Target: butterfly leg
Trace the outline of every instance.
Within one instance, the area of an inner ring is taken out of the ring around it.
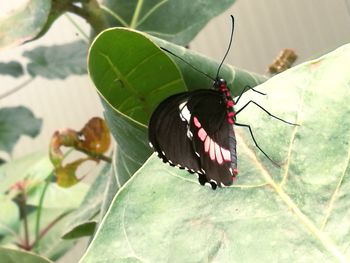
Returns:
[[[265,112],[270,116],[274,118],[290,125],[300,126],[299,125],[299,124],[292,123],[282,119],[272,114],[260,105],[257,103],[251,100],[247,103],[241,108],[237,111],[236,110],[236,115],[237,115],[245,108],[251,103],[255,104],[257,106]]]
[[[236,122],[235,123],[234,125],[242,127],[248,128],[249,131],[255,145],[270,161],[278,167],[280,167],[280,165],[270,158],[262,149],[258,144],[254,136],[251,128],[250,125],[245,124],[241,124]]]
[[[236,105],[242,96],[243,94],[243,93],[247,91],[249,89],[253,90],[253,91],[262,95],[266,95],[266,94],[254,89],[254,87],[253,89],[252,87],[248,85],[244,87],[240,94],[235,102]]]

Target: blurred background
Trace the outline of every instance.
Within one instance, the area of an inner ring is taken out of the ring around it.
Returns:
[[[256,1],[250,0],[237,0],[235,4],[225,12],[211,21],[197,36],[190,44],[190,48],[220,61],[227,48],[231,27],[230,14],[234,15],[236,23],[233,45],[226,62],[240,68],[262,74],[267,74],[267,68],[283,48],[293,48],[298,56],[297,64],[323,55],[350,41],[350,17],[348,3],[344,0],[310,0],[306,1],[300,0],[287,1],[273,0]],[[94,116],[102,116],[102,109],[95,88],[87,75],[81,76],[72,76],[64,80],[63,86],[61,80],[49,80],[38,77],[26,87],[0,101],[0,107],[22,105],[29,107],[37,117],[41,117],[44,121],[40,135],[34,139],[22,136],[13,153],[13,158],[19,157],[31,152],[47,148],[51,136],[54,131],[60,128],[70,127],[74,129],[80,129],[88,119]],[[84,39],[65,14],[55,23],[46,35],[37,41],[18,47],[0,52],[0,61],[5,62],[12,60],[25,61],[21,54],[25,50],[30,50],[37,46],[67,43],[80,39]],[[6,92],[23,80],[1,76],[1,93]],[[0,12],[4,12],[16,6],[16,2],[21,2],[22,0],[0,1]],[[85,32],[89,35],[89,27],[85,21],[71,14],[72,19],[80,25]]]
[[[283,48],[293,48],[298,56],[297,64],[316,58],[350,42],[350,20],[349,3],[344,0],[295,0],[291,1],[271,0],[258,1],[248,0],[237,0],[235,4],[225,12],[211,21],[197,36],[190,44],[190,48],[220,62],[227,48],[231,29],[231,21],[229,15],[234,15],[236,23],[233,45],[226,61],[236,67],[262,74],[267,74],[267,68]],[[23,105],[31,109],[36,116],[43,119],[43,125],[40,135],[34,139],[22,136],[15,148],[12,158],[16,158],[38,150],[47,149],[52,134],[55,130],[68,127],[78,130],[93,116],[102,116],[102,109],[98,96],[92,83],[87,75],[81,76],[72,76],[64,80],[50,80],[38,77],[27,86],[12,95],[0,100],[0,107]],[[30,50],[37,46],[67,43],[80,39],[84,39],[81,34],[73,25],[70,19],[65,15],[57,20],[47,34],[37,41],[18,47],[0,52],[0,62],[6,62],[12,60],[25,61],[21,54],[26,50]],[[1,94],[11,89],[20,82],[25,81],[26,76],[19,79],[1,76]],[[81,252],[78,247],[75,251],[64,257],[60,262],[77,262]],[[16,3],[22,0],[0,1],[0,13],[15,7]],[[89,35],[89,27],[85,21],[75,16],[69,16]]]

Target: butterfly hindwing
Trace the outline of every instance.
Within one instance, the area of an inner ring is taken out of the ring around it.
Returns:
[[[200,159],[201,168],[207,179],[212,185],[215,183],[221,188],[222,184],[227,186],[232,184],[234,179],[233,173],[237,167],[236,146],[236,140],[232,124],[226,121],[226,104],[224,99],[221,94],[215,91],[203,92],[198,94],[189,100],[188,105],[189,111],[191,112],[190,129],[193,135],[193,143],[196,154]]]

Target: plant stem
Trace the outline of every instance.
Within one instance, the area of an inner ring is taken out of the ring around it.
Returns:
[[[67,18],[79,32],[82,36],[84,40],[84,41],[88,43],[89,42],[89,38],[88,36],[79,25],[79,24],[74,21],[69,14],[65,14],[65,15]]]
[[[98,2],[95,0],[89,0],[87,1],[81,2],[82,7],[80,7],[71,3],[65,6],[66,11],[73,13],[81,17],[87,21],[91,26],[95,32],[96,34],[107,28],[108,26],[106,18],[102,15],[102,10],[99,6]]]
[[[26,207],[26,195],[25,190],[23,190],[19,197],[19,206],[21,214],[23,217],[24,238],[24,240],[22,244],[20,245],[23,249],[28,250],[30,250],[29,235],[28,221]]]
[[[50,183],[52,178],[54,175],[53,170],[47,178],[43,189],[40,197],[38,206],[36,219],[35,230],[35,240],[37,240],[39,239],[40,223],[42,208],[45,195],[48,187]]]
[[[93,159],[98,160],[102,160],[106,162],[110,163],[112,162],[112,158],[109,157],[102,154],[97,154],[84,150],[86,149],[78,148],[74,148],[77,150],[84,153]]]
[[[33,78],[31,78],[24,81],[24,82],[15,87],[8,91],[3,93],[4,94],[0,94],[0,100],[5,98],[5,97],[9,96],[18,91],[26,86],[35,79]]]

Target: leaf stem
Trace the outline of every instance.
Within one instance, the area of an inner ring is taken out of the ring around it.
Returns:
[[[89,1],[85,1],[81,2],[82,6],[81,8],[73,3],[69,3],[65,6],[65,10],[69,12],[73,13],[81,17],[87,21],[96,33],[98,33],[107,28],[107,22],[105,18],[102,14],[102,10],[99,6],[98,2],[95,0],[87,0]]]
[[[1,94],[0,95],[0,100],[5,98],[6,97],[7,97],[18,91],[26,86],[34,80],[34,78],[30,78],[26,80],[20,84],[16,86],[8,91]]]
[[[138,0],[137,3],[134,14],[132,18],[132,20],[130,24],[130,28],[135,29],[138,22],[139,17],[143,4],[143,0]]]
[[[123,18],[116,13],[114,12],[106,6],[101,4],[100,3],[100,8],[112,17],[122,25],[125,27],[129,27],[129,26],[125,20],[123,20]]]

